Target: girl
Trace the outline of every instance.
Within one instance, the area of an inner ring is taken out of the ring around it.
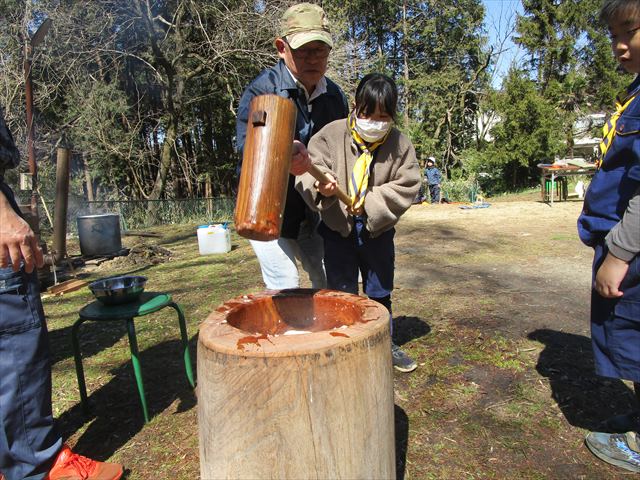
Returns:
[[[364,294],[384,305],[391,313],[391,293],[393,289],[394,263],[394,227],[400,217],[411,205],[419,189],[421,178],[415,151],[409,139],[393,126],[397,104],[397,89],[393,80],[386,75],[375,73],[364,76],[357,88],[354,109],[348,118],[335,121],[327,125],[310,140],[308,150],[311,162],[331,178],[331,183],[318,183],[308,172],[297,178],[296,187],[308,204],[320,212],[322,221],[319,231],[324,240],[325,254],[324,259],[328,288],[358,294],[358,279],[361,274]],[[416,369],[416,363],[393,344],[393,362],[396,369],[406,372]],[[350,195],[352,204],[346,207],[335,197],[337,184]]]

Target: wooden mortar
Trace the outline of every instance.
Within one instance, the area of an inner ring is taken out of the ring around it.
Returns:
[[[245,295],[227,302],[210,314],[200,327],[198,346],[198,411],[201,479],[395,479],[395,448],[392,362],[388,310],[377,302],[358,296],[336,291],[295,289],[269,294]]]

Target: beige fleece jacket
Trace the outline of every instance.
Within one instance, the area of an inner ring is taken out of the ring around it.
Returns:
[[[385,142],[375,152],[368,183],[368,190],[365,197],[364,208],[366,216],[366,227],[372,237],[377,236],[393,227],[402,215],[411,205],[420,187],[421,175],[414,148],[409,139],[393,127]],[[334,176],[343,190],[348,193],[348,180],[359,154],[358,149],[350,134],[346,119],[341,119],[327,125],[311,138],[308,147],[311,160],[319,169]],[[323,197],[314,186],[315,180],[310,174],[306,173],[296,178],[296,188],[311,208],[319,211],[322,219],[329,228],[347,237],[353,227],[353,218],[347,213],[346,206],[335,197]]]

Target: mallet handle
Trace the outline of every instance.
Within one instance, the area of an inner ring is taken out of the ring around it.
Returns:
[[[330,179],[316,166],[312,163],[307,173],[312,175],[315,179],[322,183],[330,183]],[[352,202],[350,197],[337,185],[337,192],[336,194],[341,201],[347,206],[351,206]]]

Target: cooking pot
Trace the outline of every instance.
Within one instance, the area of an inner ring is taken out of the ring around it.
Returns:
[[[77,217],[77,222],[80,248],[82,255],[87,256],[107,255],[116,253],[122,249],[120,229],[120,218],[118,214],[108,213],[106,214],[86,215]]]

